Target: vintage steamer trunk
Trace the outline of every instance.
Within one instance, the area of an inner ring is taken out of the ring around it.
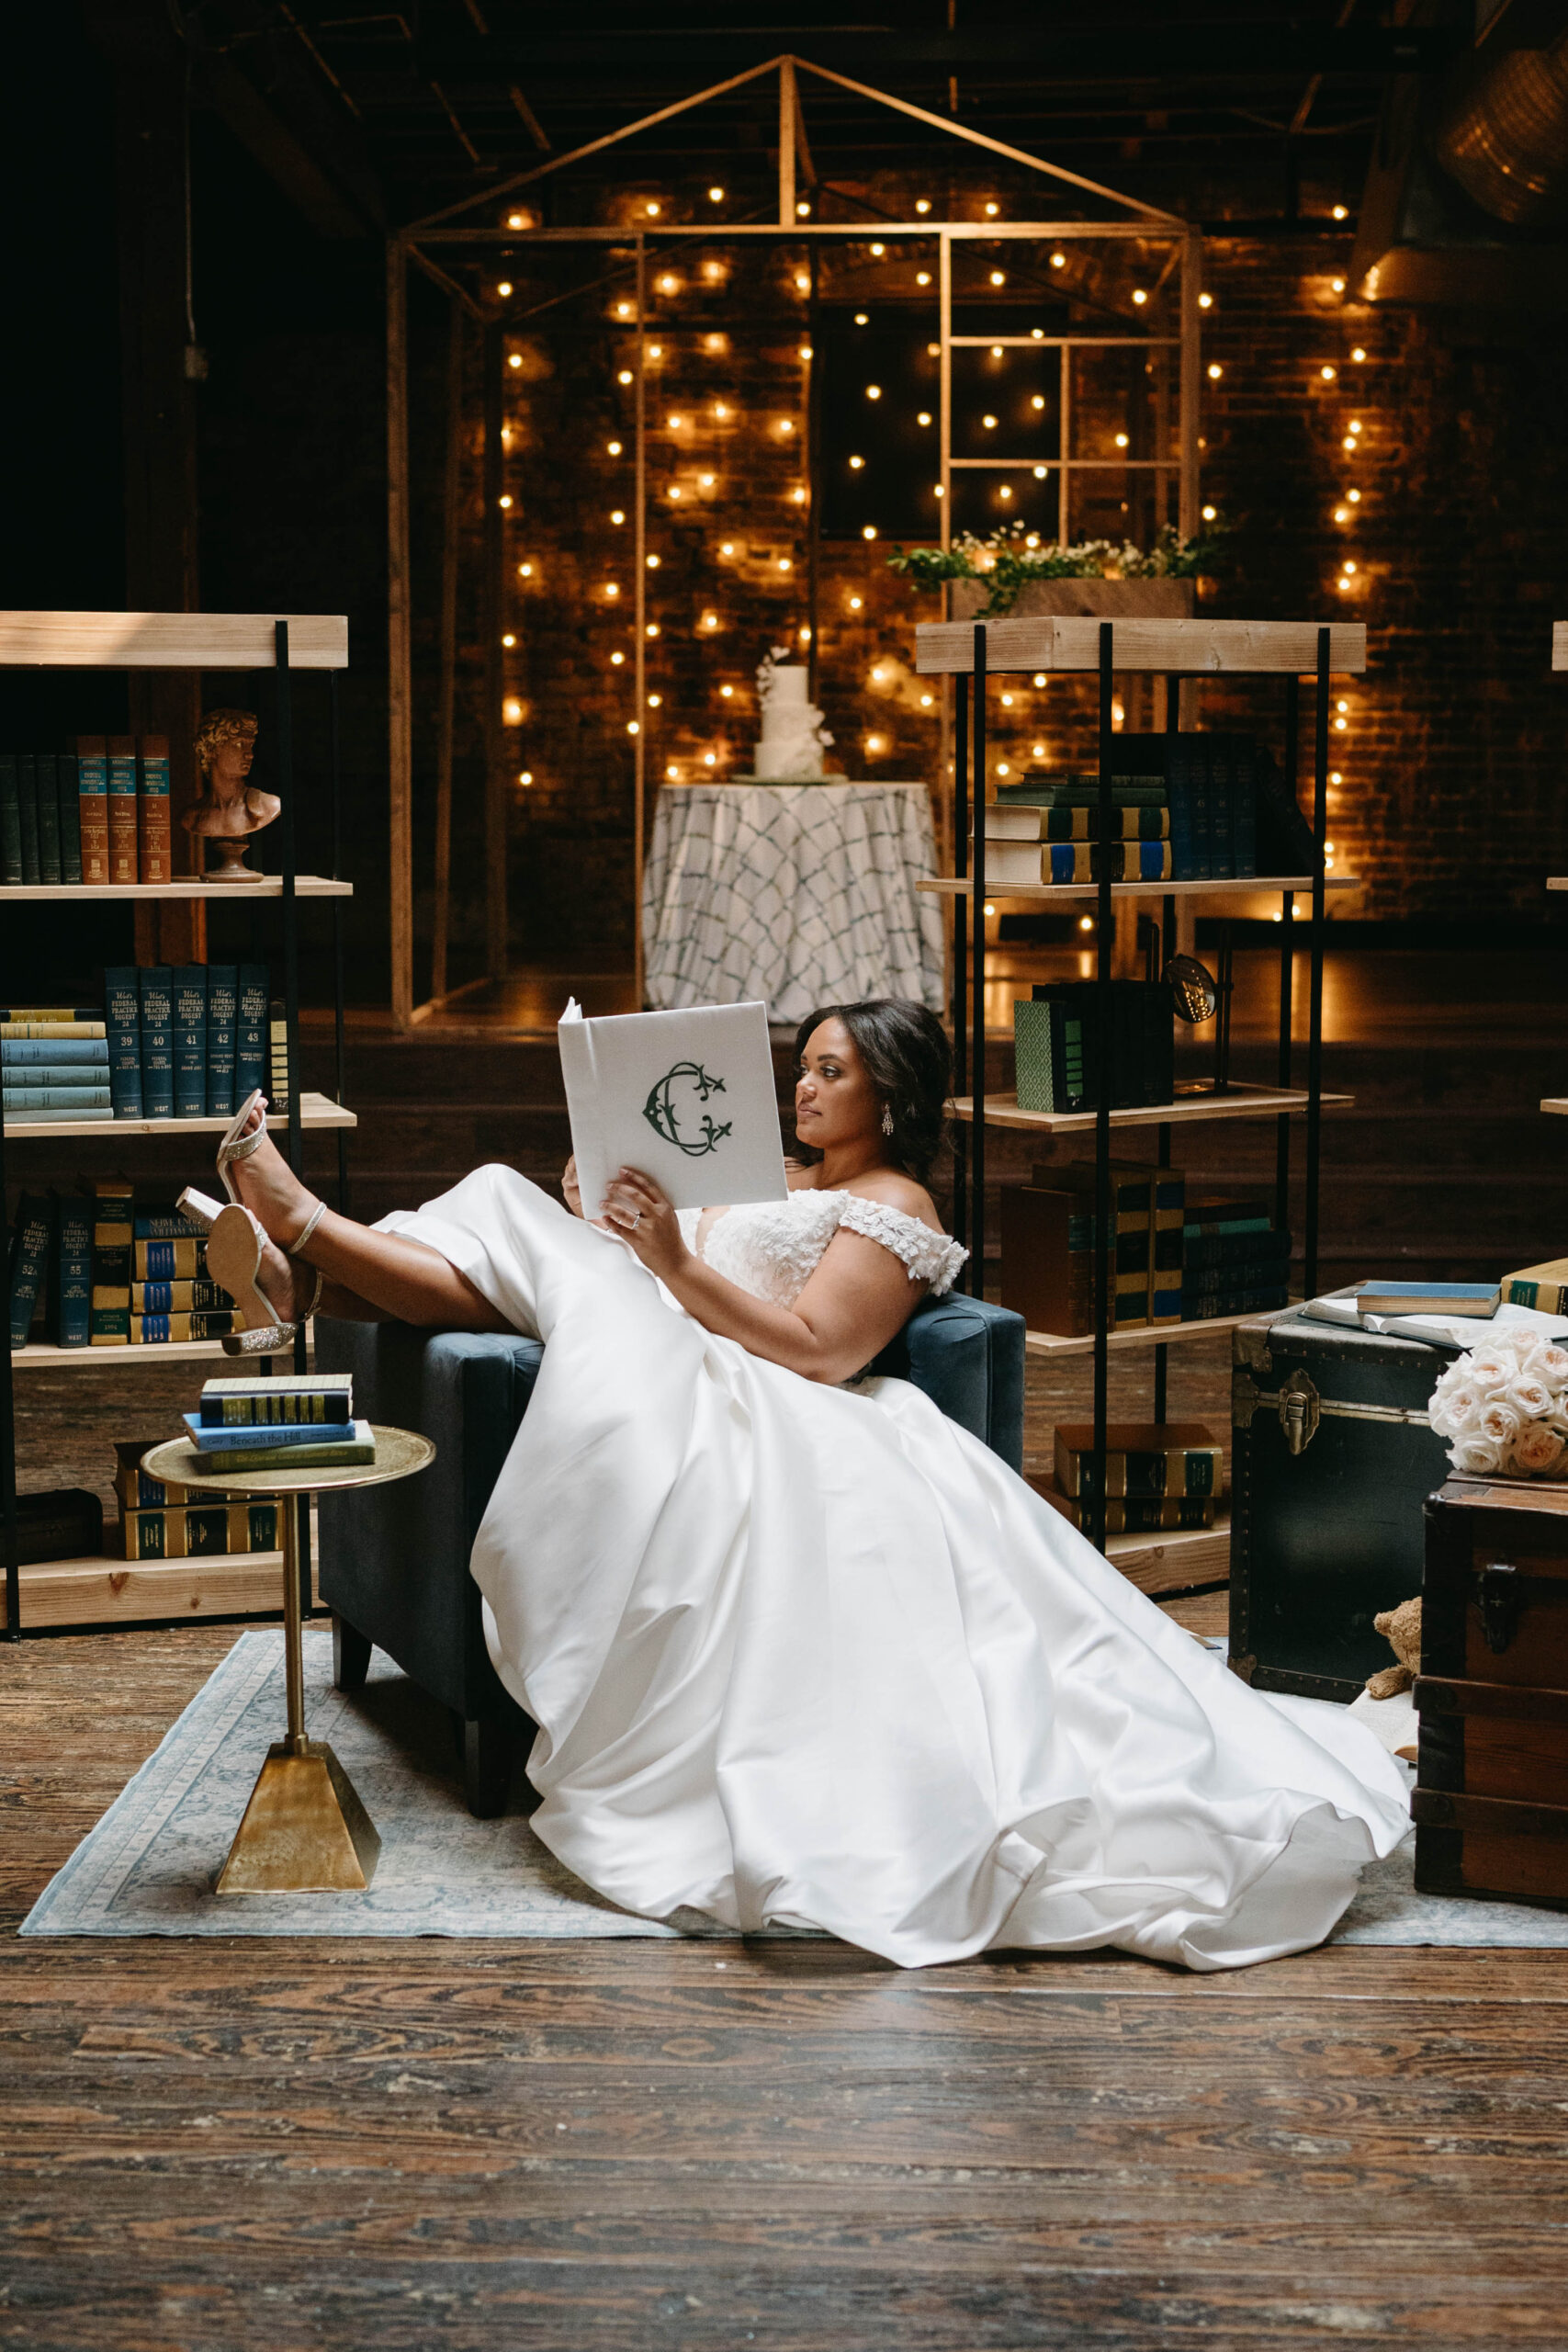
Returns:
[[[1258,1688],[1348,1702],[1373,1671],[1393,1663],[1388,1643],[1373,1629],[1373,1616],[1422,1590],[1425,1500],[1449,1473],[1445,1443],[1429,1427],[1427,1407],[1436,1380],[1456,1352],[1291,1315],[1240,1326],[1234,1333],[1230,1654],[1233,1669]]]
[[[1420,1722],[1417,1783],[1412,1808],[1416,1823],[1416,1885],[1424,1892],[1568,1903],[1568,1487],[1452,1478],[1427,1502],[1421,1672],[1414,1688]]]

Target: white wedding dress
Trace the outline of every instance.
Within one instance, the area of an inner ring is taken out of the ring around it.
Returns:
[[[439,1250],[517,1328],[547,1342],[536,1390],[480,1525],[472,1560],[497,1672],[540,1727],[530,1758],[538,1836],[582,1881],[630,1912],[754,1931],[773,1923],[824,1930],[905,1965],[948,1961],[996,1947],[1079,1951],[1107,1945],[1201,1970],[1247,1964],[1317,1943],[1350,1901],[1362,1865],[1393,1849],[1408,1825],[1405,1782],[1377,1740],[1337,1707],[1257,1694],[1127,1582],[1018,1476],[907,1382],[818,1385],[705,1331],[623,1247],[573,1216],[514,1170],[490,1165],[424,1207],[381,1222]],[[793,1300],[841,1223],[883,1243],[938,1289],[950,1285],[964,1253],[909,1217],[840,1192],[795,1192],[787,1202],[728,1210],[705,1237],[706,1261],[755,1295]]]

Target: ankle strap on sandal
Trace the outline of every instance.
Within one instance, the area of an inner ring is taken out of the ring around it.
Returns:
[[[298,1255],[308,1242],[326,1212],[327,1204],[322,1201],[318,1200],[305,1224],[293,1243],[286,1246],[288,1255]]]

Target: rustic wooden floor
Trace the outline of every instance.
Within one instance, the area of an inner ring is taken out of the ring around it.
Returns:
[[[1227,1976],[1191,1977],[1122,1958],[1000,1960],[903,1974],[834,1944],[18,1941],[17,1921],[226,1650],[232,1629],[197,1626],[27,1643],[0,1662],[0,2345],[130,2352],[423,2352],[423,2347],[929,2352],[1047,2346],[1156,2352],[1416,2343],[1425,2351],[1568,2342],[1568,1955],[1337,1950]],[[1174,1605],[1201,1630],[1223,1623],[1222,1600]]]

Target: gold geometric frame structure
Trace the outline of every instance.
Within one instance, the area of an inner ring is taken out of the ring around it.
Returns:
[[[975,130],[786,53],[477,193],[391,235],[387,251],[390,910],[392,1015],[400,1028],[420,1024],[445,1001],[446,912],[450,867],[453,551],[449,459],[448,543],[444,561],[442,687],[435,822],[436,948],[430,1001],[414,1004],[412,687],[407,305],[408,267],[416,266],[474,318],[489,324],[491,315],[441,263],[487,247],[548,243],[614,244],[635,251],[633,428],[635,469],[634,707],[646,716],[647,343],[649,252],[693,242],[790,241],[818,252],[841,241],[936,243],[940,334],[940,531],[942,548],[950,545],[953,473],[964,467],[1006,469],[1027,460],[953,457],[953,352],[971,345],[1061,345],[1064,390],[1071,347],[1124,343],[1179,349],[1176,461],[1109,459],[1108,466],[1156,465],[1177,477],[1179,531],[1190,537],[1198,522],[1201,234],[1184,220]],[[777,220],[771,222],[663,224],[654,231],[612,223],[556,228],[467,225],[462,217],[770,74],[778,75]],[[951,138],[1120,208],[1123,220],[823,221],[797,217],[797,187],[816,181],[798,91],[802,73],[911,119]],[[953,335],[953,248],[964,242],[1097,241],[1143,237],[1153,230],[1174,245],[1165,276],[1179,272],[1179,334],[1168,337]],[[499,750],[500,685],[487,676],[485,808],[487,978],[503,978],[507,966],[506,794]],[[643,997],[641,880],[647,793],[647,728],[633,737],[634,950],[636,1001]],[[1058,465],[1062,537],[1071,476],[1102,462],[1068,457],[1068,414],[1063,406]],[[951,689],[942,704],[941,775],[950,769]],[[813,477],[811,597],[815,599],[818,484]],[[487,484],[500,459],[487,435]],[[817,639],[815,603],[810,619],[813,666]]]

